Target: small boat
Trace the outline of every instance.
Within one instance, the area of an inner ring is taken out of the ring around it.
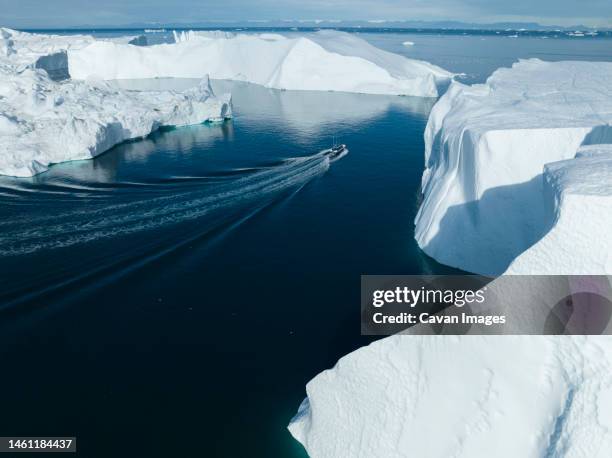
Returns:
[[[349,151],[345,144],[335,144],[331,148],[321,151],[322,154],[329,157],[330,161],[331,162],[335,161],[346,155]]]

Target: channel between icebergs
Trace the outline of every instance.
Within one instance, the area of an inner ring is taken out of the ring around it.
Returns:
[[[102,281],[119,277],[196,241],[211,242],[264,208],[292,195],[329,168],[330,156],[321,153],[310,156],[293,158],[258,168],[232,170],[223,175],[179,177],[158,182],[115,183],[112,187],[52,186],[25,199],[14,198],[20,194],[31,192],[27,184],[18,179],[14,188],[0,187],[0,206],[5,200],[13,205],[28,205],[28,211],[9,220],[0,221],[0,258],[5,266],[18,268],[25,262],[40,266],[40,260],[47,258],[50,250],[62,251],[52,270],[36,269],[33,275],[24,276],[22,280],[0,281],[3,301],[0,310],[8,310],[52,291],[60,291],[86,279],[101,277]],[[85,245],[92,255],[84,258],[77,255]],[[52,213],[48,211],[50,201],[56,210]],[[124,248],[119,252],[114,248],[118,244]]]

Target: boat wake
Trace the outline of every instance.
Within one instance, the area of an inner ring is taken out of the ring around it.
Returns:
[[[82,185],[48,186],[36,193],[26,187],[0,187],[0,205],[20,206],[16,216],[4,219],[0,224],[0,266],[13,272],[21,270],[23,275],[14,275],[10,285],[0,280],[0,302],[22,299],[65,284],[106,269],[111,271],[120,264],[125,268],[162,255],[187,242],[204,237],[223,227],[231,227],[259,210],[295,193],[314,178],[321,175],[329,168],[330,158],[324,151],[312,156],[293,158],[265,167],[235,170],[219,176],[175,178],[158,183],[125,183],[109,188],[99,188]],[[23,279],[15,283],[14,277]]]

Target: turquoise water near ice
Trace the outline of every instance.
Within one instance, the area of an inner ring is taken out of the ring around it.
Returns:
[[[163,130],[142,140],[122,144],[94,160],[65,163],[31,179],[0,178],[0,359],[5,375],[0,379],[1,435],[77,435],[80,454],[87,457],[130,456],[300,457],[305,453],[285,429],[303,398],[305,384],[319,372],[333,366],[339,357],[371,341],[359,335],[359,290],[361,274],[411,274],[455,272],[423,255],[413,238],[423,160],[423,132],[433,99],[271,90],[243,83],[214,82],[215,92],[232,91],[236,115],[230,122]],[[430,61],[466,75],[466,81],[481,81],[495,68],[523,57],[611,60],[609,38],[558,38],[382,32],[360,34],[380,47]],[[329,146],[334,136],[350,147],[349,156],[330,164],[316,153]],[[161,84],[189,86],[195,81],[157,81]]]

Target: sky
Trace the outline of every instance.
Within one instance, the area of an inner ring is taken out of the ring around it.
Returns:
[[[177,23],[282,20],[313,20],[317,19],[336,20],[416,20],[435,21],[452,20],[481,23],[504,22],[535,22],[545,25],[556,25],[567,26],[577,24],[604,27],[612,27],[612,0],[277,0],[61,0],[0,0],[0,26],[43,28],[72,27],[81,25],[108,26],[118,26],[133,23]]]

